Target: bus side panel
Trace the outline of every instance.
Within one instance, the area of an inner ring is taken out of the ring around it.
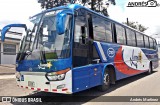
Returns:
[[[149,67],[149,61],[145,54],[143,50],[141,50],[141,48],[126,46],[122,46],[117,52],[116,56],[115,56],[115,66],[117,70],[129,76],[131,76],[142,73],[148,71]],[[119,63],[117,62],[116,61],[120,61],[120,60],[122,61],[121,64],[117,64]],[[120,66],[122,67],[117,67]],[[123,62],[125,63],[122,63]]]
[[[73,85],[72,90],[73,88],[73,93],[76,92],[77,92],[88,89],[89,88],[96,86],[101,85],[102,81],[102,71],[103,65],[99,64],[93,64],[88,65],[80,67],[74,68],[72,72],[73,72]]]
[[[127,46],[121,46],[116,53],[114,59],[114,65],[116,69],[117,80],[121,79],[135,75],[142,73],[147,71],[149,67],[149,65],[148,67],[149,61],[141,49],[139,48]],[[126,74],[124,75],[122,77],[122,74]]]
[[[90,67],[90,87],[92,87],[97,86],[102,84],[102,69],[104,66],[104,65],[100,63],[98,64],[89,65]]]
[[[119,63],[118,67],[124,69],[123,65],[120,64],[124,62],[122,61],[124,60],[118,61],[113,60],[115,59],[115,55],[118,53],[122,53],[117,51],[119,50],[118,49],[120,48],[120,45],[112,43],[107,43],[101,42],[99,46],[98,47],[98,42],[96,41],[94,41],[94,46],[95,46],[99,56],[100,56],[100,58],[102,62],[103,64],[104,62],[105,67],[103,69],[103,75],[105,70],[105,69],[108,64],[110,64],[114,66],[115,68],[116,79],[118,80],[124,78],[128,77],[130,75],[127,75],[118,70],[115,66],[115,63]],[[104,58],[106,58],[106,61],[103,59]],[[102,47],[102,51],[101,49]],[[103,55],[103,57],[101,56]],[[103,54],[104,53],[104,56]]]
[[[107,63],[113,63],[116,71],[116,76],[117,80],[132,76],[138,74],[145,72],[149,69],[149,61],[144,52],[141,48],[129,46],[125,46],[117,44],[104,43],[102,42],[99,44],[101,44],[103,51],[107,60]],[[99,46],[96,46],[97,51],[98,49],[99,55],[102,55]],[[102,62],[104,61],[102,60],[101,60]],[[97,43],[96,41],[95,43]]]
[[[73,76],[72,81],[73,81],[72,84],[72,89],[73,93],[76,92],[88,89],[89,87],[89,83],[90,71],[89,67],[85,66],[84,68],[84,66],[82,67],[74,68],[72,71],[72,76],[73,74],[72,78]]]
[[[159,65],[158,52],[158,51],[150,49],[142,49],[145,54],[149,60],[150,61],[152,61],[152,64],[153,68],[157,68]]]
[[[159,64],[159,60],[157,59],[153,60],[152,61],[152,66],[154,69],[158,68]]]

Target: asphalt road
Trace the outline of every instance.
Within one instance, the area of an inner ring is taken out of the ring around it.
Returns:
[[[80,104],[89,105],[97,105],[97,104],[101,105],[105,104],[103,105],[160,105],[160,102],[92,102],[98,100],[99,97],[102,96],[160,96],[160,67],[156,69],[155,69],[153,73],[150,75],[148,75],[142,74],[125,79],[118,81],[117,81],[115,85],[111,85],[110,89],[108,91],[104,92],[102,92],[98,91],[96,87],[91,89],[80,92],[75,94],[70,97],[73,97],[80,96],[81,100],[86,100],[83,102],[49,102],[44,104],[49,105],[67,105],[65,104],[72,105],[82,105]],[[46,97],[50,100],[54,100],[56,98],[54,97],[63,96],[60,98],[65,98],[66,95],[61,95],[52,93],[38,92],[34,92],[31,90],[29,90],[17,87],[13,75],[8,76],[8,77],[0,75],[0,96],[19,96],[19,97],[23,96],[27,97],[28,96],[36,96],[34,97],[43,96],[49,96],[51,97]],[[41,105],[45,103],[0,103],[0,105],[24,105]],[[95,96],[93,97],[84,97],[82,96]]]

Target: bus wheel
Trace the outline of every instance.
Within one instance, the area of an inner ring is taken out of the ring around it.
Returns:
[[[110,86],[110,77],[108,71],[106,69],[103,79],[103,84],[98,87],[100,91],[103,91],[101,92],[108,90]]]
[[[149,66],[149,70],[147,72],[148,75],[152,73],[153,69],[152,68],[152,63],[150,62]]]

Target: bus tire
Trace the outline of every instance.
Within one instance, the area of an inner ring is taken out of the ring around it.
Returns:
[[[110,85],[110,76],[108,70],[105,70],[105,72],[103,78],[103,84],[98,87],[100,91],[104,92],[105,91],[109,89]]]
[[[152,63],[150,62],[149,66],[149,70],[147,71],[147,75],[152,74],[153,70],[152,67]]]

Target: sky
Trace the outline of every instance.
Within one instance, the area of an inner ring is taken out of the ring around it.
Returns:
[[[146,34],[156,38],[160,41],[160,39],[157,37],[160,37],[160,7],[125,7],[127,6],[129,2],[134,2],[139,1],[137,2],[144,1],[148,1],[146,0],[116,0],[116,6],[110,5],[108,9],[108,10],[110,17],[111,18],[122,23],[122,22],[126,22],[126,18],[128,18],[130,22],[131,21],[132,21],[140,23],[146,27],[148,27],[148,28],[145,32]],[[155,0],[159,3],[160,3],[160,0]]]
[[[147,34],[153,37],[157,37],[158,36],[154,34],[159,34],[160,37],[160,7],[126,7],[126,4],[127,6],[129,2],[138,1],[148,1],[146,0],[116,0],[116,5],[110,5],[108,9],[108,10],[110,17],[111,18],[121,23],[127,20],[126,19],[128,16],[129,21],[133,21],[138,22],[147,27],[149,28],[144,32]],[[17,23],[25,23],[28,21],[29,17],[41,11],[41,8],[39,3],[37,3],[37,0],[0,0],[0,29],[6,25],[8,24]],[[160,3],[160,0],[157,0],[158,3]]]
[[[40,12],[41,10],[40,4],[36,2],[38,1],[36,0],[0,0],[0,29],[3,29],[1,28],[8,24],[19,23],[26,23],[28,21],[29,17],[35,14]]]

